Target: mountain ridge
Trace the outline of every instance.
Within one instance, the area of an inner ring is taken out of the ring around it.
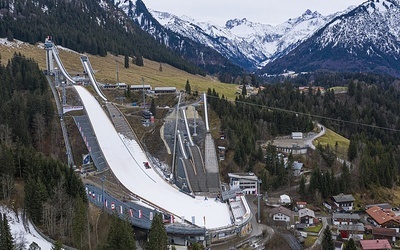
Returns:
[[[336,71],[371,72],[400,76],[400,29],[398,25],[400,22],[400,8],[399,1],[395,0],[370,0],[360,5],[351,11],[345,14],[334,18],[305,42],[292,51],[286,56],[272,62],[260,71],[260,73],[276,74],[285,70],[302,71],[327,70]]]
[[[150,12],[156,20],[165,27],[177,33],[194,41],[196,41],[216,50],[230,60],[234,61],[241,66],[249,70],[253,70],[263,66],[269,62],[286,54],[314,32],[340,13],[331,14],[325,17],[316,11],[307,10],[303,14],[298,17],[288,19],[286,22],[277,25],[263,24],[250,21],[246,18],[227,20],[224,27],[208,22],[201,22],[190,18],[180,17],[169,13],[150,10]]]

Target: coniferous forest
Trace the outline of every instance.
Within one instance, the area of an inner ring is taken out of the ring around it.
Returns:
[[[283,165],[276,157],[277,152],[275,147],[269,146],[264,152],[258,147],[256,142],[269,140],[278,135],[289,135],[292,131],[309,132],[313,127],[312,121],[317,121],[329,128],[351,140],[346,158],[352,165],[351,169],[342,166],[340,171],[344,173],[339,176],[334,171],[333,166],[337,155],[334,148],[318,146],[312,158],[322,159],[322,169],[321,160],[312,162],[314,171],[311,176],[310,184],[306,188],[304,179],[301,193],[305,196],[310,195],[314,197],[315,191],[323,198],[342,192],[347,193],[358,190],[371,189],[378,186],[390,188],[398,184],[399,158],[400,129],[400,101],[399,81],[391,77],[366,74],[324,73],[300,77],[289,82],[282,82],[265,85],[265,89],[256,96],[245,98],[241,95],[237,97],[234,103],[230,102],[213,91],[208,91],[209,103],[221,121],[221,130],[225,131],[228,149],[234,152],[233,163],[225,163],[224,171],[228,172],[237,171],[252,171],[258,174],[263,181],[262,189],[269,190],[284,186],[291,181],[290,175]],[[312,91],[310,87],[308,92],[300,92],[298,87],[311,82],[316,86],[324,87],[327,91],[323,94],[319,91]],[[344,86],[349,88],[346,93],[335,94],[333,90],[328,89],[334,86]]]
[[[144,57],[151,60],[167,63],[179,69],[181,69],[193,74],[197,74],[206,75],[203,70],[174,53],[169,49],[159,44],[148,34],[143,31],[129,19],[121,11],[114,7],[113,1],[106,1],[110,9],[106,11],[100,7],[96,1],[58,1],[54,0],[26,1],[15,0],[12,6],[8,0],[0,0],[0,9],[3,13],[0,17],[0,37],[6,37],[9,39],[17,39],[34,44],[38,42],[44,42],[45,37],[52,36],[55,43],[81,53],[89,53],[95,55],[105,56],[109,52],[119,55],[127,55],[135,57]],[[47,6],[44,10],[43,6]]]

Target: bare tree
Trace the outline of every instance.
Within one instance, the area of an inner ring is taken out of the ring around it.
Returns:
[[[7,125],[9,124],[3,125],[5,124],[1,124],[0,127],[0,144],[4,144],[9,147],[13,146],[12,145],[12,129]]]

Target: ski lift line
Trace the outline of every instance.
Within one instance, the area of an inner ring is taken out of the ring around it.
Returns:
[[[185,125],[187,133],[188,138],[189,140],[190,146],[194,146],[194,143],[191,136],[189,127],[186,114],[186,110],[185,109],[181,109],[181,113],[182,112]]]
[[[65,68],[60,58],[57,50],[54,44],[52,48],[52,53],[57,64],[63,75],[73,84],[75,84],[76,83],[68,73]]]
[[[396,132],[400,132],[400,129],[395,129],[387,127],[380,126],[351,121],[340,119],[317,115],[301,112],[285,109],[273,107],[257,104],[240,101],[229,101],[233,103],[238,103],[246,105],[258,107],[262,108],[266,108],[272,110],[290,113],[298,115],[310,116],[310,117],[323,119],[340,122],[355,125],[367,127],[376,129],[380,129],[388,131]],[[214,98],[220,98],[215,96],[207,95],[207,97]]]
[[[205,121],[206,128],[206,132],[208,133],[210,132],[209,123],[208,117],[207,102],[207,95],[205,92],[203,95],[204,108],[205,112],[205,117],[206,123]]]

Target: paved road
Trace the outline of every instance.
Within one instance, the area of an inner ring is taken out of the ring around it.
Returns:
[[[325,229],[328,225],[327,217],[322,217],[322,221],[323,225],[321,231],[320,229],[319,235],[317,239],[312,246],[307,249],[314,249],[316,246],[321,245],[323,236],[323,233]]]
[[[318,123],[317,122],[317,126],[320,128],[320,132],[317,134],[309,138],[306,138],[304,141],[304,142],[307,146],[308,144],[311,149],[315,150],[316,148],[313,144],[312,142],[316,139],[322,136],[326,133],[326,128],[322,125]]]

